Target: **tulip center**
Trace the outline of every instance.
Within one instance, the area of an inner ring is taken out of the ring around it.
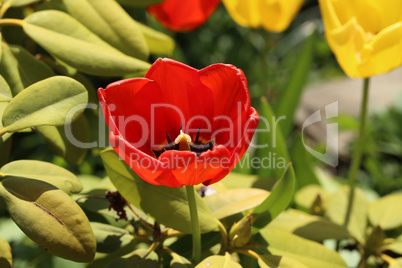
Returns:
[[[161,147],[157,149],[152,149],[154,154],[157,159],[163,152],[171,150],[184,151],[190,151],[195,152],[198,157],[204,152],[208,150],[212,150],[214,145],[214,141],[213,140],[206,142],[202,142],[199,137],[200,131],[199,129],[195,139],[193,143],[190,135],[186,134],[180,128],[180,133],[173,142],[170,137],[168,133],[166,132],[167,145]]]

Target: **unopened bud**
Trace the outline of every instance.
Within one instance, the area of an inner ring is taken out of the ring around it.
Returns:
[[[248,243],[252,235],[252,224],[253,220],[252,213],[251,211],[249,214],[244,217],[238,222],[234,223],[229,232],[229,235],[230,245],[234,247],[241,247]]]

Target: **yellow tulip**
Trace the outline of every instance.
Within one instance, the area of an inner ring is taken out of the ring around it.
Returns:
[[[222,0],[228,12],[235,22],[242,26],[256,28],[262,27],[271,32],[280,32],[285,30],[289,25],[300,9],[304,1],[305,0]]]
[[[324,23],[326,38],[340,65],[347,75],[354,78],[365,78],[387,72],[401,65],[402,63],[402,0],[319,0],[320,7]]]

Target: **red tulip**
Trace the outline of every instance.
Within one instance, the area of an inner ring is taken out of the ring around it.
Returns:
[[[221,0],[165,0],[159,4],[148,6],[148,12],[153,16],[168,29],[178,32],[190,31],[202,25],[211,16],[218,6]]]
[[[199,70],[170,59],[158,59],[151,67],[143,78],[135,78],[118,81],[98,90],[98,94],[103,112],[110,130],[110,143],[119,156],[143,179],[152,184],[173,187],[196,185],[201,183],[207,185],[217,182],[227,175],[244,154],[250,143],[259,120],[258,114],[254,108],[250,106],[250,100],[246,79],[242,71],[231,65],[223,64],[215,64]]]

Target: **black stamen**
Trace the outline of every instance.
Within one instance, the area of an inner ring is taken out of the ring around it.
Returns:
[[[180,126],[180,132],[182,130],[183,124]]]
[[[200,132],[200,128],[199,128],[195,139],[194,143],[198,143],[199,136]]]
[[[171,145],[172,141],[168,133],[169,132],[166,132],[166,135],[167,139],[169,145],[170,143]]]

